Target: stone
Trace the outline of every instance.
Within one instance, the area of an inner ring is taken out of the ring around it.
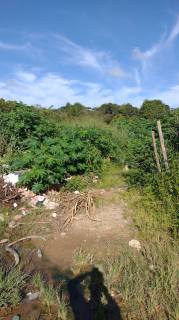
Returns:
[[[18,214],[20,215],[15,215],[13,218],[14,221],[18,221],[22,219],[23,215],[22,215]]]
[[[75,193],[73,194],[79,194],[81,193],[77,190],[73,192]]]
[[[137,249],[137,251],[140,251],[141,249],[141,245],[139,241],[134,239],[133,239],[129,241],[129,246],[133,248]]]
[[[26,295],[28,301],[32,301],[38,299],[40,295],[40,293],[38,290],[37,292],[33,292],[32,294],[32,292],[28,292]]]
[[[8,225],[9,228],[12,229],[16,227],[16,225],[15,221],[10,221]]]
[[[38,258],[42,258],[42,252],[39,248],[37,251],[37,254]]]
[[[52,217],[55,218],[57,217],[57,213],[53,212],[55,213],[52,213]]]

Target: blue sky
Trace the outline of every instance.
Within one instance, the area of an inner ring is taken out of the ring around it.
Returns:
[[[43,106],[61,106],[69,102],[80,102],[91,107],[97,106],[106,102],[124,103],[129,102],[139,107],[144,99],[161,99],[173,107],[179,106],[179,0],[63,0],[0,0],[0,7],[1,16],[0,23],[0,96],[6,99],[22,101],[28,104],[39,104]]]

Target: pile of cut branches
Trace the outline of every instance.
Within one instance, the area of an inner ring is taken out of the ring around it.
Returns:
[[[13,202],[16,199],[20,197],[20,195],[17,188],[11,184],[9,183],[5,183],[3,177],[0,177],[0,204],[9,204]]]
[[[67,215],[67,217],[63,223],[61,227],[61,229],[63,229],[67,227],[70,223],[72,223],[74,218],[77,214],[84,213],[87,215],[90,220],[97,221],[94,217],[95,213],[95,195],[90,192],[82,192],[75,194],[76,193],[66,192],[60,192],[62,193],[58,193],[58,197],[57,195],[53,194],[57,201],[57,196],[60,208],[60,212],[65,215]]]

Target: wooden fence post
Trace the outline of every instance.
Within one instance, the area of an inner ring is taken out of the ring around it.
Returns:
[[[156,141],[155,136],[155,131],[152,130],[152,136],[153,146],[155,158],[157,166],[158,171],[161,172],[161,168],[160,164],[159,155],[157,149]]]
[[[161,148],[164,160],[164,162],[166,170],[170,169],[169,168],[167,154],[164,142],[163,134],[162,132],[161,123],[159,119],[157,122],[158,131],[160,140],[160,142]]]

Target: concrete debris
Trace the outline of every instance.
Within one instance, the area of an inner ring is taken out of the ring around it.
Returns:
[[[141,249],[141,245],[139,241],[134,239],[133,239],[129,241],[129,246],[133,248],[137,249],[137,251],[140,251]]]

